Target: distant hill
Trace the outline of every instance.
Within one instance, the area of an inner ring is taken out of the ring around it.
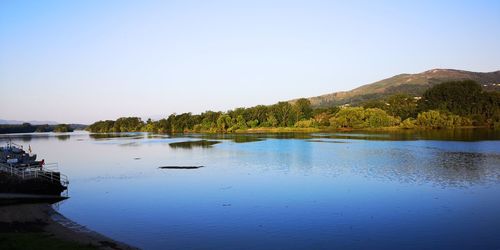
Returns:
[[[59,124],[58,122],[54,121],[26,121],[12,120],[8,120],[0,119],[0,124],[7,124],[11,125],[18,124],[29,123],[33,125],[44,125],[46,124],[51,125],[55,125]]]
[[[352,104],[358,104],[365,101],[385,97],[397,93],[407,93],[414,96],[419,96],[427,89],[436,84],[453,80],[473,80],[482,85],[485,90],[490,91],[500,91],[500,71],[484,73],[450,69],[434,69],[416,74],[400,74],[386,79],[362,86],[352,90],[332,93],[308,98],[314,107],[320,107],[336,105]],[[289,102],[294,102],[294,99]]]

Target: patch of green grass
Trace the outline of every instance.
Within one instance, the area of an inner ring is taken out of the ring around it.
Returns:
[[[99,248],[91,245],[85,245],[69,241],[62,240],[55,237],[49,234],[41,232],[31,232],[29,233],[0,233],[0,249],[19,250],[29,249],[38,250],[60,250],[72,249],[77,250],[94,250]]]

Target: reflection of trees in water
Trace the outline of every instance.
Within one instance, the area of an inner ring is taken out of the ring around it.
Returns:
[[[431,151],[415,151],[403,149],[390,149],[386,150],[374,150],[366,156],[369,158],[374,157],[375,161],[362,168],[357,170],[365,174],[367,178],[381,178],[387,180],[395,180],[410,183],[428,183],[448,187],[455,186],[455,187],[472,185],[481,183],[496,182],[500,180],[500,162],[500,155],[496,154],[492,154],[469,152],[453,152],[433,150]],[[385,160],[377,161],[377,157],[382,158],[388,154],[389,159]]]
[[[24,137],[20,137],[21,141],[26,142],[30,142],[32,139],[32,137],[30,136],[22,136]],[[48,139],[48,135],[47,137],[44,139]],[[36,138],[39,139],[43,137],[41,137]]]
[[[490,140],[496,140],[500,139],[500,130],[496,130],[481,128],[476,129],[458,129],[412,130],[375,131],[333,131],[321,133],[266,133],[244,134],[196,134],[192,135],[186,134],[177,135],[183,137],[200,137],[203,139],[213,139],[232,140],[236,142],[249,142],[268,139],[319,139],[323,138],[336,139],[350,139],[365,140],[388,141],[417,140],[442,140],[465,141]]]
[[[495,140],[500,138],[500,131],[491,129],[447,129],[443,130],[421,130],[416,133],[418,139],[439,140],[455,140],[466,141],[489,140]]]
[[[99,140],[100,139],[109,139],[118,138],[137,139],[142,139],[145,137],[142,135],[140,135],[136,133],[91,133],[93,134],[89,134],[89,137],[93,139]]]
[[[70,137],[70,135],[68,134],[64,134],[66,135],[57,135],[56,138],[61,141],[65,141],[69,139]]]
[[[256,137],[250,136],[234,136],[236,137],[232,138],[232,141],[238,143],[245,143],[252,142],[261,141],[263,140]]]
[[[496,140],[500,139],[500,130],[487,129],[483,128],[477,129],[445,129],[423,130],[405,130],[383,131],[358,131],[344,132],[326,133],[318,134],[320,133],[312,134],[316,137],[323,138],[353,139],[372,140],[386,140],[390,141],[395,140],[395,141],[408,140],[441,140],[464,141],[491,140]]]
[[[198,137],[203,139],[222,140],[230,140],[236,143],[244,143],[260,141],[261,141],[267,138],[261,134],[199,134]]]
[[[133,141],[131,142],[122,143],[118,144],[120,147],[138,147],[142,145],[139,142]]]
[[[442,178],[441,182],[447,182],[451,185],[471,185],[477,183],[482,183],[499,180],[500,169],[495,166],[500,166],[500,155],[494,154],[477,153],[469,152],[445,152],[441,151],[436,153],[431,162],[438,173],[437,176]]]
[[[170,136],[162,134],[153,134],[147,133],[145,136],[145,138],[150,139],[165,139],[170,138]]]
[[[18,134],[4,135],[0,136],[0,143],[4,144],[10,140],[14,142],[18,141],[25,142],[29,142],[36,139],[37,140],[47,140],[49,139],[54,135],[50,133],[42,133],[38,134],[34,133],[36,134]]]

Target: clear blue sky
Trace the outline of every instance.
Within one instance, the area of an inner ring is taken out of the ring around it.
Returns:
[[[35,120],[49,120],[86,123],[101,119],[114,119],[121,116],[165,116],[171,113],[191,112],[196,113],[206,110],[226,110],[238,107],[272,103],[293,98],[313,96],[352,88],[401,73],[415,73],[434,68],[452,68],[475,71],[492,71],[500,69],[500,1],[273,1],[269,0],[231,1],[17,1],[2,0],[0,4],[0,119]]]

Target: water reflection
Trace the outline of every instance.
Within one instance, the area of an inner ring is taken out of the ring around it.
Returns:
[[[306,141],[311,142],[315,142],[330,143],[348,143],[345,141],[336,140],[322,139],[310,139]]]
[[[191,149],[194,148],[198,147],[205,148],[209,148],[213,145],[221,142],[219,141],[214,141],[202,140],[198,140],[196,141],[186,141],[169,143],[169,146],[173,148]]]
[[[103,140],[120,138],[135,139],[140,139],[144,138],[145,133],[91,133],[90,132],[89,137],[96,140]]]
[[[439,151],[434,153],[434,156],[429,163],[435,166],[436,172],[440,172],[435,175],[441,178],[433,181],[438,182],[442,182],[449,186],[466,186],[475,184],[499,181],[500,177],[500,156],[499,154],[491,154],[471,152],[443,152]]]
[[[430,184],[442,187],[464,187],[481,184],[500,182],[500,154],[496,153],[462,152],[454,152],[425,148],[416,149],[396,148],[389,147],[385,149],[369,149],[364,151],[363,160],[367,164],[362,164],[352,169],[366,178],[376,178],[386,181],[398,181],[402,183]]]
[[[251,142],[262,141],[263,140],[262,136],[254,134],[174,134],[170,136],[173,138],[187,138],[185,137],[192,138],[198,138],[210,140],[228,140],[237,143],[246,143]]]
[[[70,137],[70,135],[68,134],[64,134],[60,135],[57,135],[55,136],[57,139],[61,141],[65,141],[69,139]]]
[[[1,141],[11,138],[19,144],[28,139],[35,153],[49,162],[58,161],[61,169],[71,179],[70,194],[71,198],[61,205],[61,212],[73,220],[119,240],[147,249],[312,249],[399,249],[394,247],[420,249],[445,248],[451,249],[468,248],[492,249],[500,243],[497,236],[500,204],[500,141],[491,140],[497,137],[488,130],[484,133],[439,131],[446,135],[429,134],[425,131],[412,133],[351,132],[347,133],[210,135],[194,134],[159,135],[144,133],[108,134],[69,133],[70,137],[61,140],[54,134],[41,134],[0,136]],[[449,136],[457,136],[456,141],[438,140]],[[201,168],[183,169],[183,167],[208,166]],[[158,169],[159,166],[168,166],[173,169]]]
[[[469,129],[452,129],[430,130],[418,130],[368,131],[354,131],[334,132],[312,133],[254,133],[232,134],[175,134],[169,135],[173,138],[177,137],[179,138],[186,137],[223,140],[231,140],[235,142],[250,142],[259,141],[267,139],[315,139],[319,138],[342,139],[372,140],[391,141],[431,140],[450,141],[473,141],[496,140],[500,140],[500,130],[484,128],[473,128]]]
[[[324,138],[360,139],[365,140],[388,140],[392,141],[397,140],[431,140],[454,141],[469,141],[492,140],[500,140],[500,130],[480,128],[478,129],[453,129],[431,130],[405,130],[383,131],[366,131],[352,132],[320,133],[312,134],[312,136]]]
[[[33,139],[43,140],[43,139],[47,140],[53,137],[55,135],[52,133],[30,133],[28,134],[6,134],[0,135],[0,141],[4,141],[5,142],[11,140],[15,141],[13,140],[24,142],[29,142]]]

